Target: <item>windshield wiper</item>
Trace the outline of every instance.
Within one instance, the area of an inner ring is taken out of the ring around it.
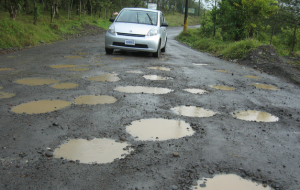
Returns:
[[[152,26],[153,24],[153,22],[151,18],[148,13],[146,13],[149,18],[149,19],[151,23]]]

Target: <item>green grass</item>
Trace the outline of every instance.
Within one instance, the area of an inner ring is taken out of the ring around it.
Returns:
[[[183,26],[184,24],[184,14],[179,13],[175,12],[177,13],[170,13],[164,14],[166,22],[168,22],[170,27],[175,26]],[[201,21],[200,17],[196,16],[193,16],[189,15],[188,18],[188,25],[199,25],[200,23],[200,19]]]

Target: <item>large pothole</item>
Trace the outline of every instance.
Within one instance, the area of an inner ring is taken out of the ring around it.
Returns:
[[[84,95],[86,96],[81,96],[75,99],[74,102],[79,105],[85,104],[89,105],[106,104],[111,104],[116,102],[117,100],[117,99],[111,96],[101,95],[102,96],[88,95]]]
[[[17,94],[11,93],[0,92],[0,99],[2,99],[11,98],[15,96]]]
[[[115,90],[120,92],[131,93],[140,93],[157,94],[166,94],[172,92],[173,90],[167,88],[151,87],[135,86],[124,86],[126,87],[121,86],[114,89]]]
[[[59,83],[61,84],[56,84],[52,86],[52,88],[59,89],[70,89],[75,88],[79,85],[75,83]]]
[[[36,78],[35,78],[29,78],[25,79],[19,79],[14,82],[16,83],[24,85],[36,86],[43,85],[47,85],[55,83],[59,83],[59,80],[53,79]]]
[[[173,78],[170,77],[166,77],[155,75],[144,75],[143,77],[148,80],[168,80]]]
[[[148,67],[148,69],[151,69],[165,71],[171,71],[171,68],[163,67]]]
[[[238,119],[248,121],[265,122],[276,122],[280,119],[279,118],[270,114],[266,112],[264,112],[253,110],[248,110],[246,111],[237,111],[232,113],[233,117],[237,118]]]
[[[220,86],[216,85],[210,85],[210,87],[215,89],[220,90],[231,91],[236,89],[232,87],[219,85]]]
[[[210,93],[208,91],[201,89],[183,89],[186,91],[190,93],[197,94],[201,94]]]
[[[255,83],[257,84],[251,84],[253,85],[257,88],[261,89],[272,90],[281,90],[276,87],[271,85],[261,84]]]

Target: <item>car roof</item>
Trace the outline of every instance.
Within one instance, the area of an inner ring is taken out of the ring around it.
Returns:
[[[156,12],[160,12],[162,11],[153,9],[141,8],[124,8],[121,10],[126,10],[124,9],[129,10],[134,10],[147,11]]]

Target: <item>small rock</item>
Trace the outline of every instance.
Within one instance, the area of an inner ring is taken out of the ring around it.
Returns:
[[[198,184],[196,180],[195,179],[192,183],[192,186],[197,186]]]
[[[176,152],[174,153],[173,154],[174,157],[179,157],[179,153]]]
[[[172,187],[172,190],[177,190],[179,188],[175,185],[172,185],[171,189]]]
[[[53,157],[54,154],[53,151],[48,151],[44,154],[48,157]]]
[[[204,183],[199,185],[201,186],[199,187],[206,187],[206,184]]]
[[[55,126],[59,126],[59,124],[58,123],[54,123],[51,125]]]
[[[119,139],[122,141],[126,141],[126,138],[122,137]]]

